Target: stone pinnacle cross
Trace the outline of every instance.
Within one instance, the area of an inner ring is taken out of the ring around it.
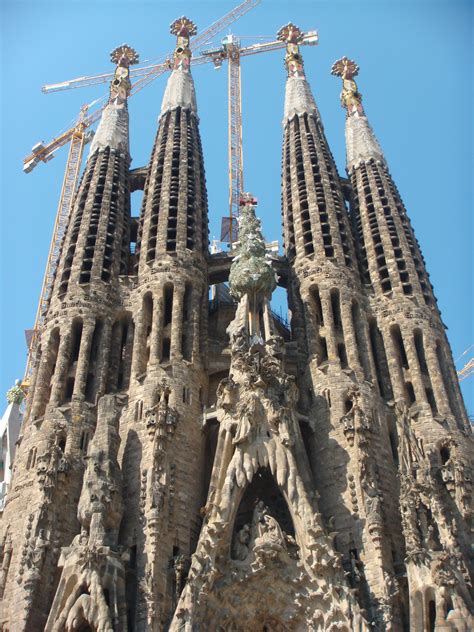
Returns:
[[[190,37],[197,34],[197,28],[195,24],[185,16],[176,19],[170,26],[170,32],[177,37],[177,43],[174,52],[174,69],[185,69],[189,68],[190,61],[192,54],[189,46],[190,44]]]
[[[287,44],[286,48],[287,52],[285,58],[285,64],[287,68],[289,77],[294,76],[304,76],[304,69],[303,60],[300,51],[300,44],[303,40],[303,32],[295,24],[290,23],[280,28],[277,34],[277,39]]]
[[[343,88],[340,96],[342,107],[346,108],[348,117],[356,113],[363,114],[362,97],[358,90],[357,85],[353,78],[358,75],[359,67],[354,61],[343,57],[334,63],[331,70],[331,74],[341,77],[343,81]]]
[[[110,90],[110,101],[114,101],[117,99],[125,100],[129,96],[131,88],[129,66],[139,62],[139,57],[137,53],[133,48],[126,44],[122,44],[111,52],[110,57],[111,61],[117,65],[114,75],[114,78],[111,83]]]

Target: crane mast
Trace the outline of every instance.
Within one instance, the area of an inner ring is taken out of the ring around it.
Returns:
[[[229,243],[235,241],[237,237],[237,218],[239,214],[240,198],[241,194],[244,189],[243,174],[242,112],[241,89],[240,42],[235,36],[231,35],[224,39],[224,43],[228,56],[228,147],[229,175]]]
[[[37,337],[43,325],[55,276],[61,246],[66,229],[78,181],[84,146],[88,138],[85,132],[85,117],[88,106],[84,106],[81,110],[78,120],[71,135],[69,151],[56,216],[49,252],[38,305],[32,337],[30,341],[27,363],[22,385],[24,391],[28,389],[34,365],[35,350],[38,342]]]

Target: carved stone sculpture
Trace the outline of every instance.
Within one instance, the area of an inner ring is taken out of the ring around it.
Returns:
[[[126,618],[124,612],[124,585],[116,578],[124,575],[123,551],[117,547],[117,536],[122,516],[121,474],[117,459],[119,444],[118,424],[124,400],[114,395],[106,395],[99,400],[97,427],[89,448],[83,486],[78,508],[78,516],[82,531],[74,538],[70,546],[62,549],[59,566],[63,568],[62,576],[45,629],[47,632],[76,631],[86,625],[99,632],[126,632]]]
[[[209,623],[215,617],[225,621],[225,630],[255,629],[255,614],[278,582],[278,587],[291,586],[293,607],[280,610],[280,604],[272,601],[272,616],[280,626],[298,620],[302,629],[331,629],[335,624],[350,626],[351,617],[363,630],[367,628],[346,583],[330,537],[325,533],[314,495],[305,484],[311,477],[306,461],[297,461],[296,454],[301,454],[304,450],[296,414],[298,391],[293,379],[283,370],[281,341],[271,330],[271,316],[258,332],[252,324],[252,311],[257,304],[267,309],[267,297],[273,286],[273,273],[268,273],[258,225],[254,220],[253,208],[244,208],[241,224],[242,245],[231,270],[231,287],[236,283],[235,292],[240,298],[235,321],[229,328],[232,338],[232,355],[229,379],[223,380],[218,389],[217,415],[220,424],[216,454],[205,511],[205,520],[191,565],[186,585],[181,595],[170,629],[192,629]],[[268,472],[283,496],[294,521],[295,537],[285,533],[262,500],[256,499],[251,522],[244,523],[233,535],[235,516],[246,490],[262,472]],[[249,252],[254,259],[252,265],[263,274],[254,282],[243,274],[243,263]],[[247,609],[239,609],[240,619],[222,612],[223,602],[236,609],[242,599],[246,599]],[[330,593],[332,606],[329,611],[322,603]],[[237,584],[245,590],[232,590]]]

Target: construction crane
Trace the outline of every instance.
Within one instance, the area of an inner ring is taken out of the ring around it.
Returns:
[[[216,35],[246,13],[260,4],[261,0],[246,0],[233,9],[193,38],[190,44],[190,50],[195,50],[212,39]],[[113,73],[108,72],[97,75],[81,77],[60,83],[46,85],[41,88],[43,92],[48,93],[104,83],[109,82],[113,77]],[[138,67],[130,71],[131,78],[144,75],[144,80],[147,79],[153,80],[167,70],[171,69],[172,65],[172,54],[171,54],[158,64],[154,64]],[[144,87],[143,83],[137,82],[134,86],[135,92]],[[194,63],[199,63],[194,57]]]
[[[457,370],[457,373],[459,382],[463,381],[469,377],[474,374],[474,357],[471,357],[464,365],[461,369]],[[474,348],[474,344],[471,344],[456,360],[456,364],[463,358],[471,352],[472,354],[472,349]]]
[[[242,113],[241,88],[241,73],[240,58],[246,56],[286,48],[286,41],[279,40],[253,44],[242,48],[239,37],[232,35],[228,35],[221,40],[221,46],[201,51],[201,56],[209,59],[213,62],[216,69],[221,68],[224,61],[228,61],[228,125],[229,187],[229,216],[222,219],[221,241],[229,241],[230,247],[237,238],[237,222],[244,182],[243,171]],[[313,30],[301,34],[300,44],[315,45],[319,42],[317,31]]]
[[[76,123],[69,138],[70,144],[65,173],[62,185],[51,242],[36,315],[34,328],[29,343],[29,350],[22,388],[26,392],[29,386],[34,364],[34,351],[37,346],[37,335],[43,325],[49,299],[55,276],[57,262],[62,241],[65,233],[74,195],[77,185],[84,146],[89,142],[92,136],[92,132],[86,132],[86,115],[88,106],[83,106]],[[43,149],[50,150],[45,161],[51,160],[54,156],[54,151],[65,143],[62,135],[53,141],[45,148],[41,143],[33,148],[33,157]],[[29,168],[24,170],[28,172],[33,168],[32,164],[37,159],[29,157],[28,162]]]
[[[56,151],[69,142],[70,146],[49,253],[33,330],[29,342],[27,363],[22,386],[23,390],[27,392],[34,366],[39,335],[43,325],[56,270],[60,250],[70,213],[77,185],[84,147],[91,138],[92,133],[85,131],[99,119],[108,101],[94,112],[88,114],[89,110],[96,102],[82,107],[75,125],[46,144],[39,143],[34,146],[31,153],[24,159],[23,171],[28,174],[41,162],[49,162],[54,156]],[[194,49],[208,42],[218,33],[259,4],[261,0],[245,0],[195,37],[190,48]],[[161,64],[145,66],[129,72],[133,76],[142,76],[132,87],[131,95],[135,94],[171,68],[171,53]],[[90,77],[84,77],[52,86],[43,86],[43,92],[49,92],[107,82],[113,78],[113,72]],[[201,63],[208,62],[207,58],[202,58]]]
[[[262,0],[246,0],[233,9],[193,38],[190,47],[192,51],[208,42],[219,32],[259,4]],[[46,145],[39,143],[33,147],[31,154],[24,159],[24,172],[29,173],[40,161],[47,162],[54,156],[55,151],[69,142],[75,133],[76,125],[55,138]],[[161,63],[147,66],[140,66],[130,70],[130,78],[142,77],[132,85],[130,96],[134,95],[164,73],[172,68],[172,52]],[[46,85],[41,88],[44,93],[54,92],[106,83],[113,79],[114,73],[109,72],[98,75],[86,76],[55,84]],[[107,102],[98,109],[83,118],[83,129],[87,128],[94,124],[100,117]],[[208,58],[193,58],[193,64],[207,63]],[[98,101],[87,106],[88,110]]]
[[[465,365],[464,367],[457,372],[458,374],[459,380],[460,382],[466,379],[470,376],[474,374],[474,358],[471,358]]]

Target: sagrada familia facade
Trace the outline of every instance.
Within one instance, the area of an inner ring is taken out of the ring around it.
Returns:
[[[178,39],[149,165],[130,171],[127,99],[130,90],[129,65],[138,61],[135,51],[124,44],[111,55],[117,66],[109,100],[92,143],[63,244],[43,330],[2,520],[0,596],[3,600],[0,623],[2,632],[193,632],[370,631],[459,632],[473,629],[468,547],[471,515],[470,429],[445,331],[417,240],[379,144],[368,121],[356,83],[357,65],[345,57],[335,63],[331,72],[342,79],[341,101],[346,111],[347,179],[338,174],[300,55],[301,31],[290,23],[277,34],[286,44],[286,83],[282,175],[283,257],[267,252],[252,194],[242,194],[238,245],[229,253],[209,254],[206,184],[188,42],[196,27],[182,17],[171,26]],[[290,328],[273,316],[269,301],[277,284],[287,289]],[[140,218],[130,216],[130,192],[144,189]],[[210,303],[209,286],[217,288]]]

